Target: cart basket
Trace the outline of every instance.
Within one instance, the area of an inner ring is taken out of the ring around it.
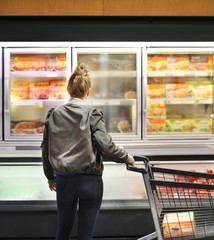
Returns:
[[[156,238],[160,240],[164,239],[173,240],[208,239],[214,239],[214,174],[203,173],[187,171],[162,168],[151,166],[147,157],[139,156],[135,156],[134,159],[143,161],[145,165],[145,168],[134,167],[132,166],[127,166],[127,170],[138,172],[142,174],[151,210],[156,232],[138,239],[140,240],[147,240]]]

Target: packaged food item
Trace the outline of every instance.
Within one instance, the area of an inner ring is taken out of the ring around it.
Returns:
[[[147,113],[147,117],[150,118],[155,118],[157,119],[162,118],[166,118],[166,105],[164,104],[148,104]]]
[[[29,97],[28,87],[26,86],[11,86],[11,99],[17,100],[21,100],[28,99]]]
[[[48,87],[33,86],[29,87],[29,98],[32,99],[48,99],[49,93],[49,87]]]
[[[191,91],[189,91],[189,86],[186,84],[167,84],[166,87],[166,98],[170,99],[175,98],[186,98],[191,97]]]
[[[66,80],[49,80],[50,84],[50,86],[66,86],[67,85]]]
[[[21,56],[17,57],[13,56],[11,58],[11,71],[45,71],[45,57],[41,57],[25,56]]]
[[[60,56],[55,56],[47,57],[47,71],[66,71],[66,55],[58,55]]]
[[[164,238],[168,238],[181,237],[190,236],[195,234],[195,230],[194,213],[193,211],[188,211],[190,212],[182,212],[170,213],[164,214],[163,223],[162,223]]]
[[[42,86],[46,87],[49,86],[49,82],[41,81],[37,82],[29,82],[29,86],[31,87],[36,86],[44,87]]]
[[[208,70],[212,65],[210,60],[208,65],[208,56],[210,55],[191,55],[190,58],[189,70],[194,71],[201,70],[199,71]],[[211,55],[209,58],[210,59],[212,59]]]
[[[124,95],[125,99],[136,99],[136,92],[134,91],[127,91]]]
[[[208,55],[208,70],[213,70],[213,56],[212,55]]]
[[[209,119],[193,119],[191,120],[192,124],[194,127],[194,132],[197,133],[212,133],[212,128],[213,122],[212,124],[212,120],[211,118]]]
[[[147,122],[147,131],[149,134],[156,133],[154,134],[162,133],[166,131],[166,120],[164,119],[148,119]]]
[[[192,131],[192,127],[190,123],[189,126],[186,122],[186,120],[178,119],[167,119],[166,122],[166,132],[170,132],[174,133],[179,132],[190,132]]]
[[[211,85],[189,85],[189,89],[190,89],[194,98],[199,99],[212,98],[213,96],[213,86]]]
[[[148,71],[162,71],[167,69],[167,56],[157,55],[156,56],[152,56],[148,57]]]
[[[123,120],[118,123],[118,128],[120,133],[128,133],[132,132],[131,127],[131,126],[128,120]]]
[[[49,89],[49,99],[66,99],[67,97],[67,92],[66,87],[50,86]]]
[[[148,99],[154,99],[165,98],[165,85],[163,84],[150,84],[147,89],[148,91],[147,95]]]
[[[11,124],[11,129],[12,133],[17,134],[22,134],[20,135],[27,134],[41,134],[44,130],[44,122],[33,120],[24,120],[22,121],[12,121]]]
[[[16,81],[18,82],[13,82],[13,84],[11,85],[15,86],[19,86],[28,87],[29,86],[29,82],[27,81]]]
[[[167,61],[168,59],[167,70],[170,71],[175,71],[179,70],[183,71],[185,70],[189,70],[189,58],[190,57],[186,56],[180,55],[182,56],[168,56]]]

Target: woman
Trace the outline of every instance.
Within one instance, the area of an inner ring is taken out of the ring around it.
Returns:
[[[69,79],[67,89],[70,96],[71,97],[69,103],[58,107],[49,114],[48,123],[44,134],[48,135],[48,158],[45,154],[43,143],[43,155],[42,153],[44,171],[49,183],[49,189],[57,192],[58,226],[56,236],[56,240],[69,240],[77,211],[77,205],[79,205],[78,222],[78,230],[77,239],[82,240],[88,240],[92,239],[96,222],[101,204],[103,192],[102,172],[103,170],[103,159],[108,159],[116,162],[134,165],[134,160],[126,151],[117,147],[110,136],[106,131],[102,111],[85,105],[85,101],[90,94],[91,81],[88,73],[83,63],[79,63],[76,69]]]

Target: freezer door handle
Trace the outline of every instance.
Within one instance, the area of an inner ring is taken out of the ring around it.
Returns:
[[[5,111],[8,112],[10,111],[9,106],[9,96],[8,95],[10,94],[9,83],[8,79],[6,79],[5,84]]]

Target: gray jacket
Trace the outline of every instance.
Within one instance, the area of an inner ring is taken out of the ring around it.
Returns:
[[[128,155],[126,151],[116,146],[112,140],[111,136],[106,131],[105,124],[102,112],[100,110],[84,105],[84,101],[80,99],[74,98],[67,104],[57,107],[52,113],[49,118],[48,131],[48,158],[49,162],[43,160],[44,169],[48,169],[48,172],[53,172],[53,177],[59,174],[71,173],[90,174],[102,175],[103,167],[103,160],[109,160],[121,163],[125,163],[128,157]],[[50,182],[52,177],[46,175]]]

